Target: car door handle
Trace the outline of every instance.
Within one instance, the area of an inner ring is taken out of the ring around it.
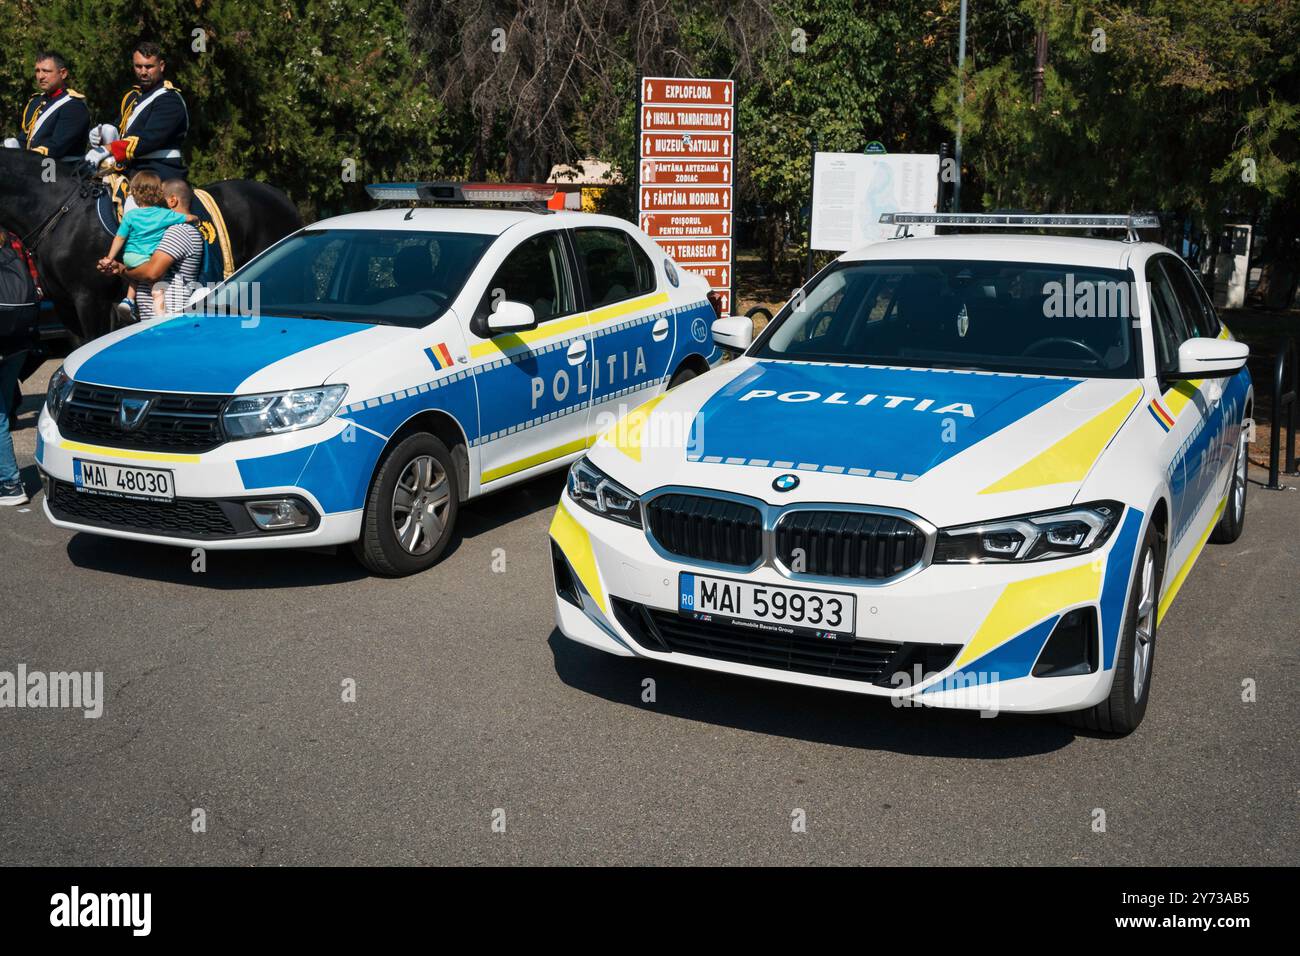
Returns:
[[[572,342],[567,351],[567,357],[569,365],[577,365],[584,361],[587,355],[588,347],[584,338],[578,338]]]

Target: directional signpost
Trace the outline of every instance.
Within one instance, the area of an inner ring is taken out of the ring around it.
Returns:
[[[685,269],[705,277],[711,288],[721,296],[724,316],[731,313],[735,135],[734,82],[730,80],[642,77],[638,93],[638,195],[639,225]]]

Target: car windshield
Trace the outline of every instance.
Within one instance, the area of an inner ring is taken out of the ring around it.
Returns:
[[[412,328],[425,326],[442,314],[462,288],[479,259],[494,237],[489,235],[437,232],[324,229],[306,229],[277,245],[248,264],[214,292],[199,307],[207,313],[250,315],[254,310],[262,315],[397,325]]]
[[[1127,272],[1035,263],[956,260],[840,262],[783,307],[750,353],[756,357],[824,362],[980,370],[1083,377],[1137,378],[1136,301],[1131,277]]]

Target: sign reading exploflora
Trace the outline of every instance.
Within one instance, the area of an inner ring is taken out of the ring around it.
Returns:
[[[640,130],[638,145],[638,204],[641,228],[659,243],[685,269],[704,276],[722,299],[724,316],[731,311],[734,142],[734,82],[730,80],[643,77],[638,91]]]

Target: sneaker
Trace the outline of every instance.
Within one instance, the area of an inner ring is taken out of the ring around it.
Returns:
[[[0,506],[15,506],[25,504],[30,500],[20,480],[0,483]]]
[[[135,305],[133,301],[127,298],[125,298],[115,305],[115,308],[118,320],[122,323],[128,323],[134,321],[135,317]]]

